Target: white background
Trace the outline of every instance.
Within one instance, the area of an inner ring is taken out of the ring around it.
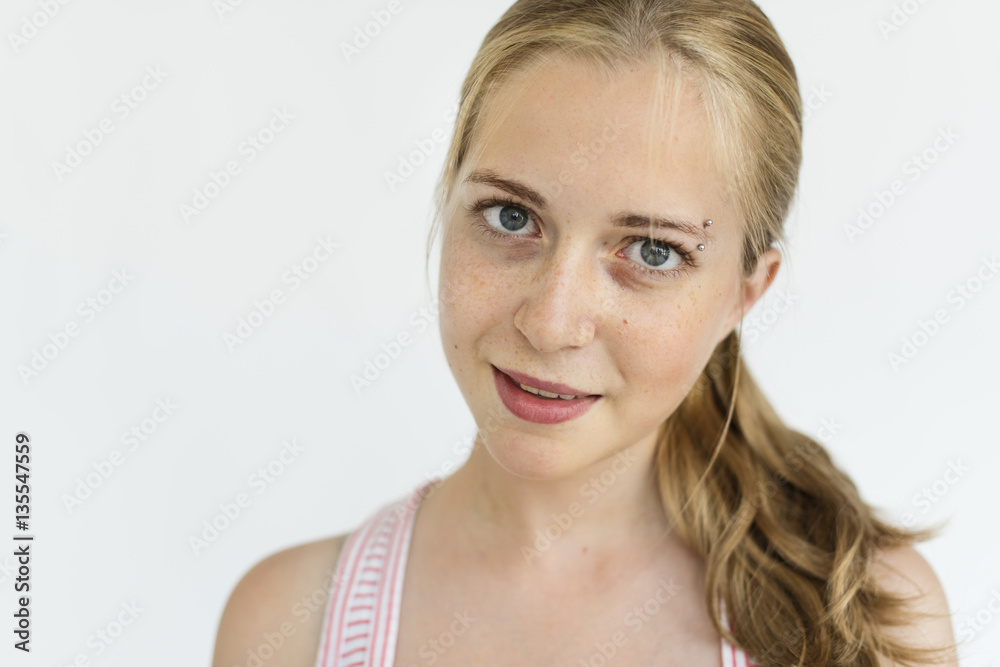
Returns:
[[[384,177],[437,128],[447,130],[462,78],[485,34],[510,3],[505,0],[401,0],[402,11],[349,63],[340,49],[386,2],[246,1],[223,15],[207,1],[69,2],[43,22],[39,2],[15,0],[0,10],[0,438],[4,451],[0,540],[13,546],[13,440],[20,430],[32,436],[32,654],[12,650],[13,547],[0,547],[1,663],[65,666],[81,655],[101,666],[208,664],[222,605],[249,566],[280,548],[350,530],[381,506],[453,463],[476,428],[445,363],[433,314],[417,325],[436,296],[437,252],[426,283],[424,249],[443,144],[395,190]],[[945,584],[959,638],[971,637],[963,664],[987,666],[999,662],[1000,591],[1000,527],[997,520],[1000,280],[974,281],[985,259],[998,258],[998,5],[980,0],[909,0],[898,30],[883,35],[878,23],[892,18],[892,1],[762,2],[794,58],[804,98],[814,106],[807,120],[799,195],[788,223],[789,253],[772,293],[746,319],[748,364],[787,423],[818,438],[823,421],[839,424],[827,446],[872,503],[897,522],[908,514],[920,525],[952,517],[943,537],[919,547]],[[241,492],[253,501],[197,555],[188,541]],[[286,298],[245,342],[230,350],[224,339],[275,288]],[[188,224],[179,212],[230,159],[242,169]],[[350,380],[404,331],[413,341],[359,393]],[[295,290],[281,276],[313,253],[319,236],[341,245]],[[114,129],[61,180],[53,167],[108,117]],[[846,228],[898,178],[905,188],[862,234],[850,240]],[[37,375],[23,379],[19,368],[73,322],[81,328]],[[239,145],[268,124],[276,108],[295,116],[251,162]],[[158,398],[179,406],[132,452],[120,436],[152,415]],[[948,318],[906,363],[894,368],[888,359],[940,309]],[[131,601],[143,609],[134,623],[98,656],[94,637]],[[71,511],[64,500],[117,449],[122,463]],[[265,488],[249,477],[279,455],[287,438],[305,449]],[[114,296],[90,322],[81,301]],[[969,282],[979,291],[959,309],[953,290]],[[121,269],[134,277],[117,293],[103,291]],[[914,173],[912,158],[930,148],[936,162]],[[166,73],[155,88],[141,90],[147,67]],[[955,139],[934,156],[934,137],[950,128]],[[121,95],[144,99],[122,119]],[[778,290],[791,296],[792,308],[776,313]],[[24,21],[45,24],[17,46],[10,35],[32,34]],[[978,633],[963,619],[978,614],[988,622]]]

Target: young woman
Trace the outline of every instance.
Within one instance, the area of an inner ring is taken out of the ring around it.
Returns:
[[[492,665],[832,665],[956,664],[946,600],[934,572],[910,545],[930,533],[904,531],[881,522],[819,444],[782,424],[740,361],[740,321],[773,281],[781,260],[778,244],[799,168],[802,112],[794,67],[769,20],[750,0],[519,0],[488,34],[464,82],[460,109],[438,196],[441,231],[440,330],[448,364],[480,428],[468,460],[457,472],[389,503],[354,532],[272,554],[246,574],[229,599],[219,630],[214,665]]]

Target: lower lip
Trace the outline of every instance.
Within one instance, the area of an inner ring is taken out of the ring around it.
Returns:
[[[568,400],[559,398],[548,399],[524,390],[512,379],[491,366],[496,387],[501,400],[511,413],[523,420],[541,424],[553,424],[565,422],[576,418],[587,412],[601,397],[591,396]]]

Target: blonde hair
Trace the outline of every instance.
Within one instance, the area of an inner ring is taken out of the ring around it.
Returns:
[[[888,626],[905,625],[915,618],[903,599],[877,587],[871,571],[877,549],[908,545],[932,537],[936,529],[906,530],[881,521],[820,443],[784,425],[741,362],[739,328],[718,344],[691,391],[660,429],[656,457],[662,502],[680,538],[706,561],[705,598],[716,630],[762,665],[879,665],[879,655],[901,664],[951,659],[952,646],[930,650],[902,644],[885,631]],[[744,228],[743,277],[751,275],[761,254],[783,239],[783,224],[795,191],[801,159],[802,107],[794,66],[771,22],[750,0],[517,0],[487,34],[462,85],[459,113],[436,194],[436,212],[427,245],[428,260],[440,221],[448,211],[456,179],[477,141],[484,144],[491,130],[482,120],[489,97],[512,75],[561,55],[584,58],[606,74],[621,73],[629,64],[653,62],[683,73],[696,82],[714,133],[716,159]],[[719,599],[724,601],[732,632],[721,621]]]

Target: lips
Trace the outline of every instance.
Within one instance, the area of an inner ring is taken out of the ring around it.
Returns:
[[[498,371],[506,375],[518,383],[552,393],[565,395],[586,396],[599,396],[599,394],[595,394],[563,384],[544,381],[535,377],[507,369],[501,368],[494,366]]]
[[[518,381],[501,371],[496,366],[491,366],[495,387],[499,398],[510,413],[522,420],[539,424],[557,424],[570,421],[584,415],[603,398],[599,395],[585,395],[581,397],[569,399],[557,398],[546,398],[520,388]],[[561,392],[569,389],[566,393],[579,391],[577,389],[563,385],[541,382],[540,384],[556,388]],[[526,378],[537,383],[537,379],[519,373],[519,377]]]

